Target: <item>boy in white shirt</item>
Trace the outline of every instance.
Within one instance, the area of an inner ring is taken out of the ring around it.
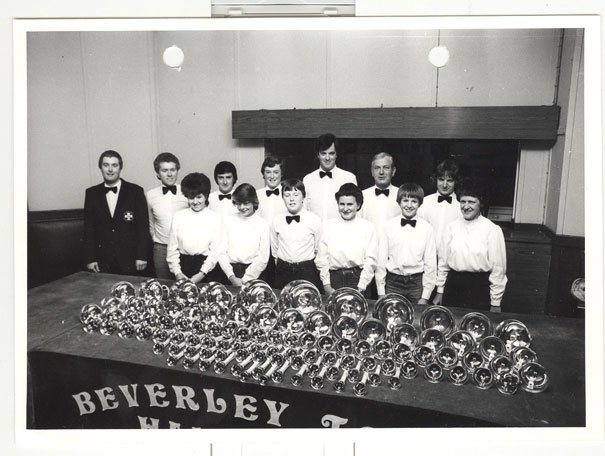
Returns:
[[[210,193],[208,200],[210,209],[220,215],[232,215],[237,214],[238,211],[232,203],[232,192],[238,178],[236,169],[234,164],[228,161],[221,161],[215,166],[214,173],[214,180],[218,186],[218,190]]]
[[[156,175],[162,185],[147,191],[146,196],[149,212],[149,228],[153,243],[153,259],[156,278],[173,279],[166,260],[168,239],[173,215],[180,210],[188,208],[187,198],[181,193],[181,187],[177,182],[180,163],[177,157],[171,153],[164,152],[159,154],[155,159],[153,163]]]
[[[259,204],[258,213],[270,226],[275,216],[288,214],[281,192],[281,183],[284,169],[282,160],[273,156],[266,157],[261,166],[261,172],[265,185],[264,187],[257,189],[257,193]],[[272,287],[275,281],[275,254],[272,252],[266,268],[263,277]]]
[[[432,225],[435,235],[435,240],[437,251],[437,257],[441,256],[439,251],[445,228],[451,222],[462,219],[459,202],[455,190],[461,179],[460,169],[456,162],[448,159],[439,163],[431,179],[436,184],[437,192],[426,196],[421,206],[418,211],[418,216],[426,220]]]
[[[221,268],[232,285],[240,287],[251,280],[258,279],[266,268],[269,257],[270,245],[270,229],[266,221],[256,213],[259,204],[257,194],[253,186],[245,183],[238,186],[233,193],[233,204],[238,210],[238,214],[226,217],[224,223],[224,230],[222,240],[221,252],[218,260]]]
[[[393,292],[402,294],[414,304],[427,304],[435,285],[437,260],[433,229],[429,223],[417,217],[418,208],[423,202],[424,192],[418,184],[412,183],[407,183],[400,186],[397,195],[397,201],[401,209],[402,216],[393,218],[385,222],[379,243],[379,257],[376,275],[377,288],[379,296]]]
[[[304,176],[303,180],[306,190],[306,194],[305,205],[308,210],[320,217],[322,223],[331,218],[338,216],[337,206],[334,201],[333,196],[342,184],[349,182],[354,184],[358,184],[354,174],[336,166],[337,152],[336,137],[329,132],[318,137],[315,143],[315,149],[319,162],[320,168]]]
[[[347,183],[342,185],[335,195],[339,210],[340,217],[330,219],[324,224],[318,253],[315,261],[318,268],[325,292],[330,295],[337,288],[350,287],[364,293],[374,275],[377,260],[378,244],[375,227],[373,223],[357,216],[363,205],[364,199],[362,192],[355,184]]]
[[[179,211],[174,214],[167,247],[167,261],[171,271],[177,279],[189,279],[195,283],[213,280],[212,272],[216,265],[218,258],[218,249],[220,245],[222,222],[222,217],[206,207],[210,190],[210,180],[202,173],[190,173],[182,180],[181,189],[189,204],[189,208]]]
[[[282,182],[282,194],[289,215],[277,215],[274,219],[271,226],[271,249],[276,258],[276,273],[275,286],[281,289],[291,281],[300,279],[309,281],[318,287],[322,291],[321,282],[314,261],[319,245],[321,226],[321,221],[318,216],[307,210],[303,206],[306,193],[304,184],[298,179],[288,179]]]

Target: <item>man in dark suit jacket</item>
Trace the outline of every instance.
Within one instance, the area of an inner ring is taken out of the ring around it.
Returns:
[[[104,272],[120,274],[135,275],[146,269],[150,246],[148,210],[143,189],[139,186],[120,179],[123,162],[121,156],[113,150],[107,150],[99,157],[99,166],[104,182],[86,190],[84,209],[85,241],[87,269],[93,272]]]

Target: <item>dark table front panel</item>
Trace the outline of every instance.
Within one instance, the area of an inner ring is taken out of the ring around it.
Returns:
[[[107,296],[112,285],[119,280],[128,280],[138,285],[142,278],[100,274],[78,273],[30,291],[28,306],[28,356],[33,394],[33,418],[30,425],[41,428],[140,427],[139,416],[159,419],[158,427],[168,427],[170,421],[184,427],[274,427],[268,421],[271,415],[265,401],[289,404],[281,415],[280,424],[284,427],[313,427],[334,426],[341,418],[348,421],[341,426],[405,427],[486,426],[585,426],[584,322],[580,320],[532,315],[488,314],[495,323],[507,318],[517,318],[526,323],[535,339],[532,345],[549,374],[551,382],[547,392],[533,395],[520,390],[515,396],[504,396],[494,388],[484,391],[471,385],[455,386],[446,381],[433,385],[420,377],[404,382],[402,390],[392,391],[385,385],[369,389],[368,397],[360,398],[353,396],[350,384],[342,395],[332,391],[332,382],[327,382],[323,390],[315,391],[306,382],[297,389],[287,382],[277,385],[244,384],[227,375],[185,370],[180,363],[173,367],[166,366],[165,355],[153,355],[151,342],[83,332],[78,319],[81,306]],[[255,399],[257,420],[250,420],[236,416],[236,397],[249,396]],[[164,407],[145,407],[145,399],[149,402],[148,385],[161,384],[171,405]],[[198,411],[176,408],[175,391],[191,391],[195,392],[193,401],[200,406]],[[227,410],[221,414],[209,412],[205,390],[211,390],[225,401]],[[134,384],[140,399],[139,405],[130,407],[122,389]],[[103,388],[110,388],[115,397],[109,404],[119,403],[115,409],[102,410]],[[76,394],[83,402],[89,395],[96,411],[80,415]],[[451,309],[457,320],[466,313],[466,309]],[[422,308],[417,305],[415,320],[417,326]]]

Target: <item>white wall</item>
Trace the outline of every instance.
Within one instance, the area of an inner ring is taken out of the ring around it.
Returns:
[[[345,107],[550,105],[554,98],[559,30],[441,31],[440,42],[451,50],[450,64],[438,71],[427,60],[428,51],[439,42],[437,30],[397,31],[255,31],[60,33],[31,34],[28,41],[29,87],[29,171],[28,200],[30,211],[82,207],[84,188],[101,180],[95,163],[100,152],[113,147],[125,157],[124,178],[148,188],[157,184],[151,163],[157,153],[170,150],[182,159],[182,174],[198,170],[211,175],[215,163],[225,158],[236,163],[241,181],[261,185],[259,169],[263,156],[262,141],[236,141],[231,138],[231,110],[245,109],[334,108]],[[165,67],[160,56],[164,49],[175,43],[186,52],[181,73]],[[544,194],[545,182],[540,189],[520,193],[531,200],[525,210],[518,199],[518,221],[537,221],[533,208],[542,205],[534,196]],[[522,152],[523,176],[532,177],[537,169],[544,169],[542,157],[526,156]],[[48,174],[63,176],[49,184]],[[574,205],[572,193],[565,204]],[[69,172],[65,174],[65,160],[69,160]]]

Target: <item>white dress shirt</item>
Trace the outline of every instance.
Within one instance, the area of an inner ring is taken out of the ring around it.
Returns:
[[[380,229],[384,223],[394,217],[401,215],[401,209],[396,200],[397,197],[398,187],[389,184],[389,196],[382,195],[376,196],[375,190],[379,187],[373,186],[362,191],[364,200],[360,215],[365,219],[375,224],[376,228]]]
[[[442,294],[449,269],[461,272],[490,272],[489,278],[490,284],[490,300],[492,306],[500,306],[507,282],[506,271],[506,248],[503,233],[500,227],[480,214],[476,219],[469,221],[463,219],[452,222],[445,228],[440,251],[444,253],[439,258],[437,281],[437,291]]]
[[[241,279],[244,283],[258,278],[265,269],[268,263],[270,246],[270,228],[266,221],[256,213],[249,217],[245,217],[239,214],[225,217],[220,252],[218,260],[221,268],[228,278],[234,275],[232,263],[238,263],[249,264],[244,275]]]
[[[111,216],[113,218],[119,195],[121,187],[121,181],[123,180],[119,179],[116,185],[112,186],[105,184],[104,187],[109,188],[114,187],[118,189],[116,193],[109,191],[106,192],[106,199]]]
[[[328,220],[323,226],[321,238],[315,263],[320,273],[320,277],[324,285],[330,285],[330,270],[358,267],[362,269],[358,287],[364,291],[373,277],[377,262],[378,241],[374,224],[364,219],[357,217],[350,221],[346,221],[339,217]]]
[[[163,193],[163,186],[156,187],[147,191],[146,196],[149,214],[149,225],[150,233],[154,242],[163,244],[167,244],[173,215],[178,211],[188,208],[187,198],[181,192],[181,188],[179,184],[176,185],[176,195],[171,192]]]
[[[171,272],[176,275],[182,272],[180,265],[179,254],[192,255],[204,255],[208,257],[200,269],[205,275],[214,268],[218,259],[218,251],[220,247],[222,227],[222,217],[208,208],[196,212],[188,208],[174,213],[167,248],[167,261]]]
[[[219,195],[224,195],[219,191],[214,191],[209,194],[208,200],[209,204],[208,208],[214,212],[222,216],[233,215],[238,213],[238,211],[234,204],[233,205],[232,199],[226,198],[219,200]],[[228,194],[232,196],[233,190]]]
[[[271,250],[275,257],[289,263],[297,263],[314,259],[319,246],[321,231],[321,221],[318,216],[309,211],[302,209],[298,214],[300,217],[300,222],[292,221],[289,225],[286,221],[286,217],[292,214],[279,215],[274,218],[271,227]]]
[[[259,207],[257,213],[270,225],[276,215],[286,214],[287,210],[282,195],[281,186],[275,187],[279,194],[267,196],[267,190],[271,190],[266,186],[256,190],[259,203]]]
[[[463,219],[458,199],[455,193],[451,193],[452,200],[451,204],[446,201],[438,202],[439,193],[438,192],[426,196],[418,210],[418,216],[429,222],[433,227],[435,235],[435,239],[438,255],[440,255],[441,242],[445,228],[450,223],[454,221]]]
[[[341,169],[335,166],[331,171],[332,179],[325,175],[322,179],[319,173],[323,170],[318,169],[308,174],[303,178],[303,182],[306,192],[305,205],[306,209],[319,216],[322,222],[339,216],[338,211],[338,206],[335,198],[335,194],[343,184],[348,183],[357,184],[355,175],[347,171]]]
[[[382,296],[385,292],[386,271],[401,275],[410,275],[423,272],[422,280],[423,284],[422,299],[429,299],[435,286],[437,265],[436,250],[433,229],[429,223],[415,216],[412,220],[416,220],[416,226],[401,226],[401,216],[386,221],[383,226],[383,232],[379,244],[378,265],[376,275],[377,293]]]

